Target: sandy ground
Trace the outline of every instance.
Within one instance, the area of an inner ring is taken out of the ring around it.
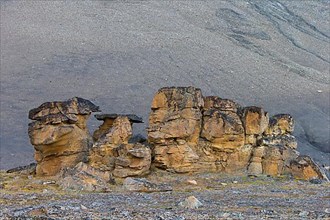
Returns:
[[[89,99],[100,106],[104,113],[134,113],[142,116],[146,122],[153,94],[162,86],[195,86],[201,88],[205,95],[214,95],[235,100],[242,105],[253,105],[262,106],[272,114],[291,113],[297,121],[296,135],[299,139],[299,151],[312,155],[319,163],[329,165],[330,161],[329,153],[322,153],[319,149],[329,152],[330,121],[329,116],[329,89],[330,13],[328,1],[160,1],[28,1],[0,0],[1,92],[0,169],[26,164],[33,161],[33,149],[27,135],[28,111],[46,101],[63,100],[76,96]],[[136,132],[144,134],[147,123],[136,128]],[[90,123],[91,130],[95,129],[99,123],[92,117]]]

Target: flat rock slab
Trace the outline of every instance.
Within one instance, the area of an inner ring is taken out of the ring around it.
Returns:
[[[136,115],[132,114],[118,114],[114,113],[112,114],[99,114],[95,115],[95,117],[97,120],[114,119],[115,119],[121,116],[126,117],[131,121],[129,122],[136,123],[144,123],[142,118]]]
[[[157,183],[153,183],[144,178],[129,178],[131,177],[124,179],[123,187],[129,191],[142,192],[161,192],[172,191],[172,187],[166,184]]]

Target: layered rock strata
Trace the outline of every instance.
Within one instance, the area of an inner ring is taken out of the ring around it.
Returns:
[[[95,142],[89,153],[89,162],[91,166],[100,170],[110,172],[117,177],[122,177],[144,175],[149,172],[151,161],[151,151],[149,147],[140,143],[129,143],[129,141],[132,136],[132,123],[143,123],[142,119],[137,116],[133,115],[101,114],[103,115],[96,115],[96,118],[105,122],[94,133],[94,138]]]
[[[291,116],[287,114],[282,114],[271,117],[262,108],[254,106],[244,107],[230,100],[214,96],[203,97],[200,89],[189,87],[166,87],[159,90],[152,101],[148,132],[148,141],[152,145],[155,167],[178,173],[212,171],[232,173],[246,172],[251,175],[258,175],[262,174],[274,176],[285,174],[291,174],[298,177],[297,173],[301,174],[303,179],[322,178],[317,166],[297,166],[297,163],[302,163],[298,156],[296,139],[292,134],[294,127],[294,122]],[[314,162],[305,162],[310,165]],[[314,172],[305,170],[314,170]]]
[[[49,176],[56,175],[63,167],[73,167],[79,162],[87,160],[87,155],[89,147],[92,145],[92,139],[88,131],[86,123],[91,113],[99,111],[99,107],[87,100],[77,97],[61,102],[47,102],[34,109],[30,110],[29,115],[29,119],[34,120],[29,126],[28,132],[32,146],[34,145],[35,152],[34,156],[37,163],[36,170],[36,174],[42,176]]]
[[[37,162],[36,175],[55,175],[64,170],[69,170],[80,162],[79,168],[87,167],[94,172],[122,178],[133,176],[142,176],[149,173],[151,164],[158,168],[177,173],[200,172],[207,172],[246,173],[250,175],[267,175],[276,176],[288,174],[300,179],[326,179],[319,166],[307,156],[299,156],[296,139],[293,135],[294,121],[289,114],[281,114],[270,117],[262,108],[254,106],[243,107],[233,101],[215,96],[203,97],[201,90],[193,87],[166,87],[160,89],[155,95],[152,101],[149,122],[147,142],[142,136],[133,136],[132,123],[143,123],[143,119],[135,115],[113,114],[99,114],[94,116],[103,122],[91,138],[87,129],[86,122],[91,113],[99,111],[99,108],[89,101],[81,98],[75,98],[62,102],[48,102],[30,111],[29,118],[35,121],[29,124],[29,135],[35,150],[35,158]],[[85,177],[79,173],[75,176],[77,180]]]

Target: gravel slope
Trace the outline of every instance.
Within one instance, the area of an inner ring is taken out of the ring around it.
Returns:
[[[211,174],[192,175],[187,176],[164,173],[158,174],[147,176],[154,182],[168,184],[173,187],[173,191],[148,193],[142,192],[130,192],[125,189],[120,182],[111,186],[111,191],[107,193],[93,193],[66,191],[60,191],[56,183],[48,185],[46,180],[24,176],[17,174],[8,174],[0,173],[0,182],[4,185],[0,192],[0,219],[96,219],[173,220],[181,220],[244,219],[330,219],[330,188],[328,183],[313,184],[309,182],[294,181],[289,179],[261,177],[252,179],[244,177],[230,177],[225,175]],[[178,204],[189,196],[195,196],[203,205],[195,209],[186,209]],[[197,185],[188,184],[186,180],[195,180]]]
[[[28,111],[46,101],[65,100],[74,96],[78,96],[88,99],[100,106],[104,113],[134,113],[140,115],[147,121],[151,100],[155,92],[162,86],[193,86],[200,87],[205,95],[214,95],[235,100],[241,104],[262,106],[272,114],[279,113],[291,113],[297,121],[296,135],[299,139],[299,150],[310,155],[322,164],[330,165],[329,147],[330,125],[329,111],[330,13],[328,1],[127,1],[26,1],[0,0],[1,6],[0,34],[1,44],[1,86],[0,169],[26,164],[33,160],[33,150],[27,135]],[[98,126],[98,122],[91,117],[90,125],[91,131]],[[144,133],[145,124],[136,128],[136,133]]]

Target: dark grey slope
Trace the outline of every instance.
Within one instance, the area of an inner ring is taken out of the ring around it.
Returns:
[[[195,86],[201,88],[205,95],[216,95],[234,100],[243,105],[255,105],[262,106],[272,114],[283,113],[292,113],[298,122],[297,131],[302,152],[311,154],[315,159],[324,164],[329,164],[329,155],[318,150],[329,151],[329,67],[330,36],[329,21],[329,3],[325,1],[129,1],[125,2],[117,1],[1,1],[1,150],[0,167],[5,168],[25,164],[33,160],[33,149],[29,142],[27,134],[27,112],[46,101],[63,100],[76,96],[89,99],[101,108],[104,113],[133,113],[142,116],[146,122],[152,97],[159,88],[165,86]],[[90,121],[90,129],[95,129],[100,123],[92,117]],[[145,125],[135,125],[137,132],[144,133]]]

